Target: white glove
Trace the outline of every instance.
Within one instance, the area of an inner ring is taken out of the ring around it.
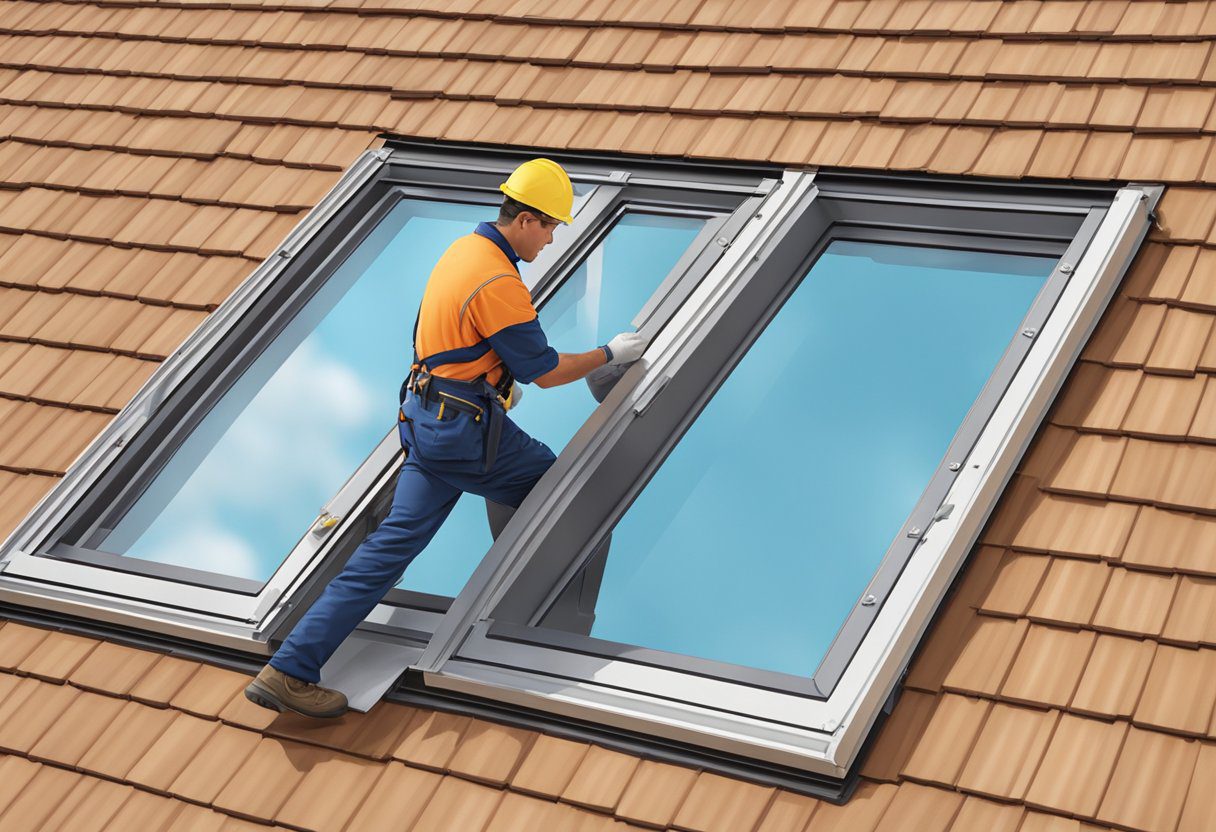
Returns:
[[[639,359],[647,346],[648,342],[644,336],[636,332],[626,332],[617,335],[608,342],[607,346],[611,356],[607,363],[609,365],[619,365],[631,363]]]

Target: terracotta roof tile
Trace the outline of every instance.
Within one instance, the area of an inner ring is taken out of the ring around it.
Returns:
[[[1149,436],[1181,437],[1186,435],[1196,411],[1207,380],[1201,376],[1190,378],[1175,378],[1146,375],[1128,412],[1122,428],[1128,433]]]
[[[1207,239],[1216,213],[1216,191],[1209,191],[1201,189],[1169,188],[1158,206],[1159,223],[1171,240],[1178,242],[1202,242]]]
[[[1020,799],[1028,787],[1049,742],[1059,715],[1058,711],[1044,711],[997,704],[992,708],[958,780],[959,789],[1002,799]]]
[[[1134,303],[1121,298],[1116,298],[1099,324],[1094,336],[1084,350],[1082,357],[1115,366],[1132,367],[1143,366],[1153,345],[1166,314],[1166,306],[1159,304],[1144,304]]]
[[[415,765],[443,771],[451,759],[461,739],[472,723],[470,718],[436,711],[432,712],[419,711],[406,730],[392,756]]]
[[[1071,709],[1079,712],[1108,717],[1129,716],[1134,712],[1139,701],[1157,645],[1149,640],[1138,640],[1099,634],[1071,704]]]
[[[633,756],[595,746],[591,746],[561,795],[561,800],[597,810],[610,811],[615,807],[639,764],[639,760]]]
[[[950,828],[952,832],[964,832],[964,830],[985,830],[985,832],[1018,832],[1025,814],[1025,809],[1021,807],[998,803],[969,795],[964,801]]]
[[[1127,730],[1126,723],[1109,723],[1063,714],[1025,797],[1026,803],[1031,806],[1089,817],[1094,815],[1112,774]]]
[[[50,636],[51,630],[24,625],[13,621],[6,621],[0,628],[0,669],[11,671],[33,653],[40,644]]]
[[[902,788],[891,784],[878,784],[863,782],[857,789],[850,800],[842,806],[826,802],[820,803],[807,828],[807,832],[872,832],[880,819],[888,809],[893,798]]]
[[[221,724],[208,739],[169,786],[168,791],[187,799],[208,804],[215,800],[246,762],[251,760],[262,742],[271,743],[276,741],[262,738],[258,734]],[[263,750],[250,770],[243,773],[241,780],[247,784],[246,775],[260,777],[271,753]],[[244,798],[246,793],[234,785],[234,792],[227,794],[227,799]],[[285,776],[285,767],[278,767],[279,776]]]
[[[129,693],[130,697],[149,704],[164,705],[170,701],[203,664],[170,656],[162,656],[136,683]]]
[[[773,800],[755,832],[803,832],[807,827],[808,821],[821,804],[815,799],[801,795],[779,790]]]
[[[436,774],[409,767],[391,760],[383,769],[370,791],[346,826],[349,830],[391,828],[413,829],[412,825],[431,799],[443,778]]]
[[[563,792],[589,749],[589,745],[541,734],[536,739],[511,779],[511,788],[548,797],[556,797]]]
[[[14,708],[0,713],[4,720],[0,725],[0,749],[12,752],[26,753],[62,716],[72,703],[81,693],[78,689],[62,684],[52,684],[26,679],[27,691]]]
[[[1039,621],[1078,625],[1085,625],[1090,621],[1104,593],[1111,569],[1102,564],[1068,558],[1056,558],[1052,563],[1027,613],[1030,618]]]
[[[1067,706],[1075,692],[1094,644],[1096,634],[1035,625],[1030,628],[1001,691],[1002,698],[1033,705]]]
[[[0,758],[0,812],[4,812],[14,800],[18,798],[26,786],[43,766],[20,756],[10,755],[5,755]]]
[[[1216,439],[1216,384],[1205,384],[1192,421],[1186,433],[1189,437],[1204,440],[1211,440]]]
[[[1023,619],[1015,621],[981,616],[965,647],[943,681],[945,688],[968,693],[994,695],[1000,687],[1019,648],[1029,623]]]
[[[1196,685],[1196,680],[1210,679],[1216,671],[1216,650],[1178,648],[1161,644],[1157,650],[1142,696],[1133,718],[1135,724],[1146,727],[1156,727],[1201,737],[1207,733],[1213,706],[1216,702],[1216,688],[1205,684]]]
[[[1100,821],[1158,832],[1176,829],[1199,750],[1199,742],[1131,727],[1109,785],[1096,816]],[[1153,771],[1154,777],[1142,777],[1144,771]]]
[[[247,757],[242,765],[232,765],[235,772],[212,800],[214,806],[252,819],[267,819],[275,817],[307,773],[330,753],[325,750],[304,744],[264,737]]]
[[[1147,501],[1160,499],[1163,488],[1170,473],[1178,448],[1178,444],[1132,438],[1127,441],[1126,449],[1113,482],[1109,489],[1109,496],[1134,500]]]
[[[1216,580],[1186,576],[1182,576],[1179,580],[1177,595],[1162,632],[1162,640],[1188,644],[1216,645]]]
[[[122,708],[76,765],[82,769],[115,779],[122,779],[141,758],[176,717],[178,713],[165,709],[155,708],[127,701]]]
[[[92,786],[75,807],[62,821],[61,832],[93,832],[104,829],[135,790],[131,787],[114,783],[104,780],[91,780]]]
[[[699,775],[672,822],[674,828],[699,832],[725,832],[742,828],[754,828],[775,794],[774,789],[740,781],[705,772]]]
[[[67,821],[81,806],[98,782],[94,778],[86,776],[78,776],[75,780],[67,794],[60,797],[44,820],[39,828],[41,832],[68,832],[72,827],[67,825]]]
[[[164,792],[182,772],[190,761],[208,741],[220,726],[218,722],[198,718],[180,712],[125,775],[124,779],[156,791]]]
[[[1005,552],[1002,557],[994,582],[979,606],[986,613],[1017,617],[1025,614],[1047,572],[1051,559],[1043,556],[1011,552]]]
[[[697,772],[692,769],[643,760],[638,767],[615,808],[615,816],[649,826],[666,827],[671,823],[697,779]]]
[[[1160,301],[1175,300],[1179,297],[1190,276],[1198,255],[1203,249],[1196,246],[1167,246],[1150,243],[1144,246],[1130,272],[1124,291],[1128,296],[1138,300]]]
[[[1177,828],[1178,832],[1199,832],[1210,825],[1212,817],[1216,816],[1216,790],[1211,789],[1211,784],[1216,781],[1216,745],[1204,744],[1201,745],[1184,806]]]
[[[873,748],[867,753],[862,768],[862,775],[870,779],[896,782],[908,758],[925,736],[926,730],[938,703],[938,697],[914,690],[905,690],[900,694],[899,705],[880,729]]]
[[[1078,434],[1060,460],[1059,465],[1051,476],[1045,481],[1044,486],[1056,491],[1081,495],[1101,496],[1107,494],[1120,463],[1127,440],[1120,437],[1112,437],[1095,434]]]
[[[913,784],[907,784],[900,787],[876,827],[874,832],[947,832],[965,797],[950,791]]]
[[[183,804],[178,801],[135,790],[105,828],[114,832],[133,829],[159,829],[166,825],[180,811]]]
[[[30,749],[30,757],[56,762],[68,766],[74,766],[91,746],[124,706],[124,700],[90,693],[81,693]]]
[[[1188,375],[1193,374],[1212,328],[1213,315],[1176,308],[1167,311],[1160,333],[1145,363],[1145,368],[1153,372]]]
[[[99,643],[97,639],[89,638],[53,630],[17,667],[17,671],[53,681],[64,681]]]
[[[1176,296],[1182,303],[1202,308],[1212,308],[1216,306],[1216,252],[1208,249],[1200,249],[1188,247],[1173,247],[1171,251],[1191,252],[1192,256],[1188,259],[1193,265],[1188,271],[1185,286]]]
[[[80,774],[51,766],[43,765],[35,774],[0,817],[0,824],[7,830],[35,830],[41,828],[59,802],[65,799],[82,778]]]
[[[924,739],[913,748],[911,755],[903,769],[904,776],[924,781],[953,784],[959,775],[991,707],[990,701],[970,697],[947,694],[940,697],[937,707],[924,733]]]
[[[447,777],[442,780],[411,832],[447,832],[454,829],[481,830],[490,818],[502,799],[503,792],[487,788],[455,778]]]
[[[1216,447],[1200,445],[1185,447],[1185,453],[1177,453],[1173,461],[1174,465],[1165,478],[1157,501],[1163,506],[1183,508],[1216,509],[1216,495],[1209,486],[1216,463]]]
[[[487,826],[483,828],[487,832],[530,832],[537,829],[554,829],[567,828],[581,820],[578,810],[571,807],[515,793],[506,793],[496,808]],[[597,819],[607,821],[606,817]]]
[[[345,756],[327,755],[322,757],[307,771],[299,784],[275,816],[276,822],[321,829],[341,829],[358,808],[381,774],[384,767],[377,763]]]
[[[447,766],[451,771],[472,779],[496,785],[505,784],[527,751],[534,736],[531,732],[481,721],[474,721],[464,733],[458,749]]]
[[[1139,635],[1159,635],[1170,608],[1177,584],[1177,577],[1150,574],[1124,569],[1112,569],[1110,581],[1093,619],[1093,626],[1100,629]]]
[[[1117,558],[1123,549],[1137,513],[1137,506],[1119,503],[1102,502],[1045,494],[1033,507],[1013,537],[1012,545],[1019,549],[1084,557],[1098,557]]]

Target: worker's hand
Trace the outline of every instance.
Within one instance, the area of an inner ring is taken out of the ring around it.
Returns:
[[[619,365],[631,363],[639,359],[647,346],[648,342],[644,336],[636,332],[625,332],[616,336],[609,341],[607,346],[611,356],[607,362],[608,365]]]

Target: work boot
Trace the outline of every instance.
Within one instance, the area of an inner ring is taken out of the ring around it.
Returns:
[[[347,698],[343,693],[292,677],[267,664],[244,690],[246,698],[260,706],[281,712],[288,710],[313,718],[329,718],[341,716],[347,711]]]

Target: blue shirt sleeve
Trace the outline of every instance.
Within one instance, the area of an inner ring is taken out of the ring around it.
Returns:
[[[492,347],[519,383],[529,383],[557,367],[559,360],[557,351],[550,346],[538,320],[534,318],[529,321],[505,327],[486,338]]]

